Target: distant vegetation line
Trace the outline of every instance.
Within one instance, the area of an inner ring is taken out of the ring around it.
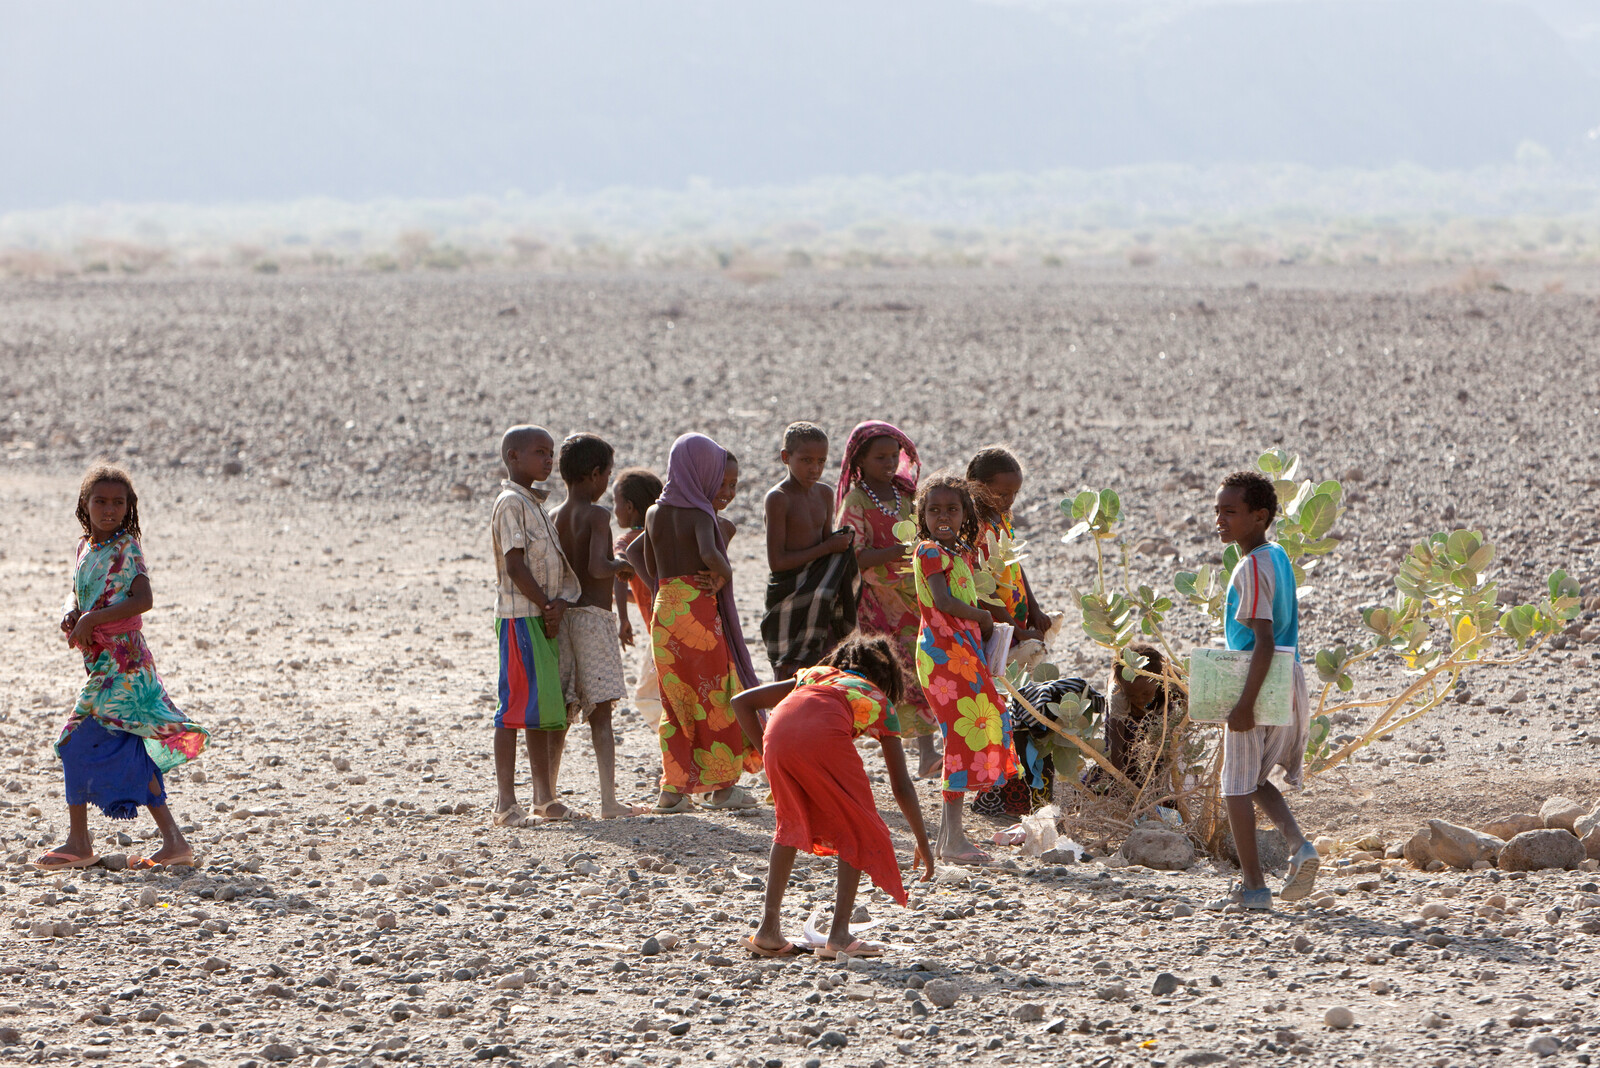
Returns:
[[[25,276],[164,270],[445,270],[516,266],[538,269],[719,268],[751,276],[804,267],[1053,265],[1111,260],[1252,266],[1279,263],[1363,264],[1600,261],[1600,181],[1556,164],[1536,145],[1527,145],[1516,164],[1450,173],[1406,166],[1375,170],[1321,170],[1300,166],[1159,166],[965,176],[942,174],[824,179],[783,187],[718,188],[699,181],[677,190],[619,188],[583,195],[510,193],[444,200],[382,199],[360,202],[313,198],[282,203],[72,205],[0,215],[0,275]]]

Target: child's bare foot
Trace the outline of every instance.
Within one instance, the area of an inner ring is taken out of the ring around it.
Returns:
[[[630,805],[617,802],[601,805],[600,815],[601,819],[608,819],[628,818],[645,815],[649,810],[646,806]]]

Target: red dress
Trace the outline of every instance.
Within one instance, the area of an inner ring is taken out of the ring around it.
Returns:
[[[833,855],[869,876],[874,884],[902,905],[908,901],[887,826],[878,811],[855,740],[862,733],[879,739],[899,733],[899,723],[884,694],[866,679],[824,664],[799,671],[795,689],[772,710],[764,731],[764,762],[774,801],[776,818],[775,843],[823,856]]]

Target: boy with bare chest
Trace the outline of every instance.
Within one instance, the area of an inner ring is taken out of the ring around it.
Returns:
[[[768,492],[765,499],[767,548],[771,574],[766,595],[766,613],[762,622],[762,636],[777,680],[792,678],[799,669],[817,664],[856,624],[854,593],[856,570],[852,530],[832,530],[834,488],[821,481],[828,454],[828,438],[819,426],[799,421],[786,428],[781,458],[788,475]]]
[[[637,815],[641,811],[617,802],[615,787],[615,741],[612,717],[615,702],[626,695],[619,639],[619,621],[612,604],[615,580],[632,575],[628,563],[613,556],[609,511],[595,501],[606,492],[612,473],[614,457],[612,446],[594,434],[571,435],[561,445],[558,464],[568,497],[552,514],[562,550],[578,577],[580,594],[575,604],[566,611],[557,640],[569,720],[588,718],[599,774],[603,819]],[[549,818],[571,818],[575,812],[557,800],[538,813]],[[559,771],[560,749],[555,754],[555,770]]]

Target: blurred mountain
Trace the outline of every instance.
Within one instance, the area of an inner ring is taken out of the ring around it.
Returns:
[[[966,0],[588,0],[569,2],[359,0],[197,5],[170,0],[42,5],[0,0],[0,211],[72,202],[277,200],[317,195],[357,199],[637,187],[784,185],[832,175],[1032,171],[1157,163],[1466,168],[1512,161],[1600,170],[1600,150],[1587,132],[1600,126],[1600,29],[1592,0],[1300,0],[1180,3],[983,3]]]

